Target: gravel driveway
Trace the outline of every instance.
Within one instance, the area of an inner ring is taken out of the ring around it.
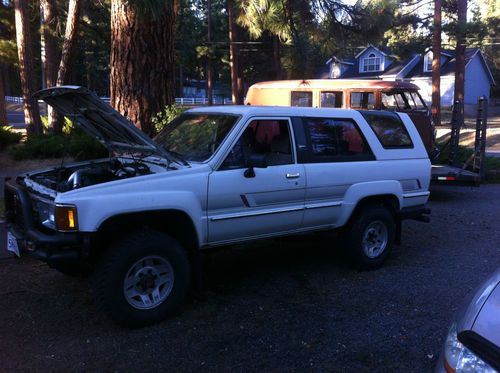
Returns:
[[[421,372],[430,371],[435,363],[450,321],[464,296],[500,264],[500,185],[488,185],[478,188],[434,188],[432,196],[432,224],[409,222],[404,225],[403,244],[395,250],[384,267],[373,272],[356,272],[347,267],[339,252],[332,249],[335,237],[327,234],[302,236],[298,238],[269,240],[210,254],[206,260],[207,300],[191,300],[182,315],[156,326],[134,331],[120,329],[97,313],[90,294],[88,281],[68,278],[29,258],[0,261],[0,369],[87,371],[100,370],[170,370],[304,371],[404,371]]]

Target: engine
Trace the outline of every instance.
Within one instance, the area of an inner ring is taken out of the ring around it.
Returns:
[[[28,178],[24,180],[24,184],[31,189],[35,189],[36,183],[55,192],[64,192],[93,185],[138,176],[145,175],[153,173],[150,168],[145,162],[130,160],[125,161],[117,159],[110,159],[112,160],[102,162],[88,163],[84,165],[68,167],[59,167],[49,171],[37,174],[28,175]],[[34,190],[36,193],[41,191]]]

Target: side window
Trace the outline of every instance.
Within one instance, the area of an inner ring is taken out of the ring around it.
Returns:
[[[341,108],[342,106],[343,94],[342,92],[321,92],[321,107]]]
[[[406,128],[398,115],[394,113],[366,112],[360,112],[376,135],[383,147],[387,149],[413,148],[413,143]]]
[[[251,155],[255,154],[260,155],[265,155],[268,166],[282,165],[293,163],[292,146],[289,128],[289,122],[286,120],[254,120],[249,124],[228,155],[221,166],[220,170],[246,168]]]
[[[350,97],[350,107],[354,109],[374,109],[375,107],[375,96],[374,92],[351,92]]]
[[[381,98],[382,102],[382,109],[397,110],[406,110],[410,109],[407,104],[405,100],[402,92],[382,92]]]
[[[349,119],[315,118],[304,118],[303,121],[309,138],[311,154],[314,162],[325,162],[344,161],[367,160],[374,159],[370,148],[366,141],[359,130],[355,122]]]
[[[291,94],[291,106],[300,107],[312,107],[312,92],[304,91],[292,91]]]

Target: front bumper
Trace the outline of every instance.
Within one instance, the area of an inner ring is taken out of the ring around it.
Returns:
[[[34,257],[50,264],[60,262],[77,261],[87,256],[89,251],[90,239],[90,235],[81,232],[69,233],[64,233],[53,231],[43,230],[38,227],[34,220],[31,200],[27,191],[13,180],[6,179],[5,186],[5,200],[6,208],[5,215],[7,223],[7,230],[12,233],[17,240],[18,246],[22,253],[28,253]]]

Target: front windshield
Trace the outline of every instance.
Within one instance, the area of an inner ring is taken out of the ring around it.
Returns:
[[[210,114],[186,113],[175,119],[164,128],[155,138],[155,142],[161,145],[166,150],[177,154],[187,161],[202,162],[210,158],[215,152],[226,137],[238,119],[238,116],[225,114]]]
[[[389,110],[404,111],[419,110],[426,109],[426,105],[417,91],[404,91],[396,90],[382,93],[381,99],[382,101],[382,108]]]

